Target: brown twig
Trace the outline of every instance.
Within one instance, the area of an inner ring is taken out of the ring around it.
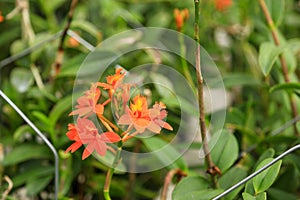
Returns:
[[[212,179],[213,187],[217,187],[216,178],[216,174],[220,174],[220,171],[217,166],[216,167],[214,163],[212,160],[210,152],[208,145],[207,137],[207,133],[205,121],[204,104],[204,94],[203,87],[204,83],[201,71],[200,56],[200,45],[199,40],[200,42],[199,35],[199,22],[200,8],[199,4],[200,4],[199,0],[194,0],[195,6],[195,13],[194,34],[194,39],[196,42],[195,59],[197,80],[198,82],[198,104],[200,113],[199,120],[200,127],[201,131],[201,135],[202,139],[203,149],[205,156],[206,163],[208,166],[207,173],[209,173],[210,174]]]
[[[56,59],[54,65],[54,77],[58,75],[60,72],[63,60],[64,49],[63,46],[65,39],[67,35],[67,33],[71,25],[71,23],[73,19],[73,14],[76,6],[78,2],[78,0],[72,0],[70,7],[70,9],[68,13],[68,20],[66,25],[63,31],[60,42],[58,48]]]
[[[7,176],[4,176],[4,180],[8,183],[8,185],[7,189],[3,192],[1,200],[5,200],[7,197],[9,193],[12,189],[13,187],[13,183],[11,179]]]
[[[171,184],[172,180],[175,175],[178,175],[178,180],[179,182],[181,178],[185,176],[187,176],[187,174],[181,170],[179,169],[173,169],[171,170],[170,170],[167,174],[165,178],[164,184],[161,194],[161,200],[166,200],[167,196],[168,189],[170,184]]]
[[[270,28],[273,39],[276,46],[279,46],[280,44],[279,38],[272,18],[266,4],[264,0],[259,0],[260,5],[267,22],[269,27]],[[287,64],[285,58],[283,54],[279,55],[282,71],[284,78],[285,82],[289,84],[290,80],[288,73],[288,69]],[[296,103],[292,95],[289,95],[290,104],[292,112],[292,117],[294,118],[298,116],[297,108]],[[293,125],[294,130],[294,134],[299,137],[299,133],[296,124]]]

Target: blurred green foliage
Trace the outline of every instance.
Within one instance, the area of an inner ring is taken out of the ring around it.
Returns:
[[[226,109],[227,113],[225,127],[216,146],[212,152],[213,159],[224,173],[219,179],[219,190],[210,189],[209,177],[205,173],[205,164],[192,165],[182,158],[164,169],[142,174],[118,174],[113,178],[111,192],[113,199],[152,199],[159,195],[159,191],[163,184],[163,180],[169,169],[180,168],[189,175],[178,183],[173,193],[173,199],[190,199],[194,196],[209,199],[236,183],[259,167],[292,146],[299,143],[299,137],[294,135],[294,131],[291,126],[278,133],[273,132],[292,119],[288,95],[293,95],[299,114],[300,110],[299,92],[300,66],[300,2],[296,0],[266,0],[267,4],[278,31],[282,46],[276,47],[257,0],[235,0],[230,8],[224,11],[217,11],[212,0],[203,0],[201,6],[200,43],[207,51],[217,65],[222,75],[225,87],[231,99],[230,105]],[[20,12],[0,23],[0,60],[17,55],[24,50],[42,42],[47,41],[29,54],[0,67],[0,81],[1,89],[35,124],[52,141],[60,156],[60,199],[101,199],[106,167],[93,158],[81,162],[81,152],[77,152],[72,156],[63,152],[71,144],[66,136],[67,124],[73,122],[68,116],[72,108],[73,85],[77,70],[90,51],[84,46],[75,42],[68,36],[64,44],[64,54],[61,72],[57,77],[53,77],[53,68],[60,39],[46,40],[64,29],[71,1],[55,0],[50,1],[29,0],[30,21],[34,35],[32,39],[25,38],[30,30],[22,25],[24,21]],[[3,179],[4,175],[9,176],[14,184],[7,199],[25,199],[25,195],[32,199],[53,199],[54,160],[51,153],[32,130],[17,114],[12,108],[1,99],[0,147],[0,197],[9,186]],[[188,8],[190,15],[183,28],[183,33],[193,38],[194,26],[193,1],[158,0],[154,1],[124,0],[113,1],[109,0],[80,0],[75,10],[70,29],[94,46],[113,35],[136,27],[162,27],[176,30],[173,10]],[[225,199],[299,199],[300,181],[300,165],[299,152],[294,152],[265,173],[228,195]],[[120,58],[120,64],[129,70],[135,66],[154,60],[152,55],[145,53],[137,53],[133,58]],[[161,147],[175,136],[171,133],[166,133],[157,138],[143,141],[140,151],[146,151]],[[166,101],[169,112],[168,122],[176,129],[180,124],[180,107],[169,99],[170,107]],[[292,83],[285,84],[278,57],[282,52],[288,64],[288,70]],[[5,18],[16,6],[14,0],[0,0],[0,11]],[[167,59],[163,57],[162,63],[170,65],[183,74],[180,59]],[[166,156],[178,153],[170,147],[163,155],[157,155],[159,162],[166,162]],[[163,98],[164,92],[153,86],[153,99]],[[151,77],[172,85],[172,83],[161,75],[153,73]],[[196,86],[195,69],[189,66],[189,70]],[[198,150],[201,145],[196,141],[189,149]],[[134,149],[134,143],[128,145],[128,149]],[[135,181],[130,187],[133,176]],[[26,195],[21,193],[25,190]]]

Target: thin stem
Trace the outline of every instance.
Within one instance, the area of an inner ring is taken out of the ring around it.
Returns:
[[[195,59],[196,63],[196,71],[198,86],[198,102],[200,114],[199,121],[203,146],[203,150],[205,155],[206,164],[208,165],[208,169],[207,171],[211,176],[214,189],[217,185],[215,175],[221,172],[220,171],[215,165],[212,160],[208,145],[207,137],[206,135],[207,133],[205,121],[204,104],[204,97],[203,84],[204,84],[202,75],[201,70],[200,58],[199,29],[199,21],[200,9],[199,4],[200,4],[199,0],[194,0],[195,6],[195,13],[194,34],[194,39],[196,42]]]
[[[185,176],[188,175],[179,169],[173,169],[171,170],[167,173],[167,174],[165,178],[164,184],[161,195],[161,200],[166,200],[167,198],[167,194],[170,183],[171,185],[172,180],[175,175],[179,175],[179,178],[183,177],[181,176]]]
[[[112,166],[108,169],[106,177],[105,184],[103,190],[105,200],[111,200],[110,193],[109,195],[110,189],[110,187],[113,174],[120,160],[121,150],[122,152],[122,146],[119,146],[117,152],[117,153],[114,159]]]
[[[188,66],[186,60],[187,59],[184,59],[186,55],[186,49],[185,47],[183,34],[179,34],[178,39],[179,39],[180,47],[181,60],[181,64],[183,69],[183,72],[189,83],[194,89],[194,83],[192,77],[188,68]]]
[[[71,23],[73,19],[73,14],[76,6],[78,2],[78,0],[72,0],[70,7],[70,9],[68,13],[68,20],[66,25],[63,31],[62,36],[60,41],[56,58],[54,68],[55,72],[55,76],[57,76],[59,74],[61,67],[63,59],[64,49],[63,50],[63,45],[69,29],[71,25]]]
[[[267,22],[271,32],[275,45],[279,47],[280,43],[278,35],[276,31],[276,27],[275,26],[272,18],[266,4],[264,0],[259,0],[260,5]],[[282,71],[284,78],[285,82],[289,83],[290,81],[290,79],[288,73],[288,69],[287,64],[285,58],[283,54],[279,55]],[[292,95],[289,95],[290,104],[292,112],[292,117],[294,118],[298,116],[297,108],[296,103]],[[293,127],[294,129],[294,134],[297,136],[299,136],[299,134],[296,123]]]

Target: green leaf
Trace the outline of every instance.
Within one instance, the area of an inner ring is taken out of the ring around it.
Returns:
[[[255,196],[250,195],[252,194],[246,193],[242,193],[243,199],[244,200],[266,200],[267,198],[266,193],[264,192],[262,193],[261,193]]]
[[[219,182],[220,187],[225,190],[226,189],[230,188],[233,185],[237,183],[247,176],[247,170],[244,168],[237,166],[236,166],[232,168],[223,175],[220,177]],[[234,199],[234,198],[239,192],[243,187],[244,186],[240,186],[230,193],[225,196],[224,198],[225,200],[229,200]]]
[[[284,83],[278,84],[274,86],[269,90],[271,93],[276,91],[283,90],[291,91],[296,90],[300,90],[300,83],[292,82],[294,83]]]
[[[72,22],[71,27],[72,29],[76,29],[77,28],[82,30],[85,31],[90,34],[98,41],[100,41],[101,36],[100,32],[95,25],[89,22],[90,21],[80,20],[75,20],[73,21]]]
[[[212,138],[209,142],[209,146],[211,150],[211,156],[213,161],[216,166],[218,166],[222,173],[229,169],[238,157],[238,144],[236,139],[233,134],[229,133],[227,130],[223,130],[220,134],[214,134]]]
[[[263,73],[265,76],[269,75],[270,72],[275,62],[279,56],[283,51],[283,48],[276,47],[275,44],[274,44],[270,42],[265,42],[261,44],[259,50],[259,56],[258,58],[259,64]]]
[[[45,158],[47,159],[52,158],[52,154],[49,149],[46,145],[28,144],[23,144],[19,146],[14,148],[13,150],[6,155],[4,156],[3,165],[4,166],[8,166],[16,164],[27,160],[34,159],[41,159]]]
[[[41,177],[50,176],[54,174],[54,167],[52,166],[47,166],[38,165],[34,166],[30,166],[30,168],[28,167],[25,168],[24,172],[22,172],[14,176],[13,179],[14,187],[17,187],[31,180],[32,179],[37,179]]]
[[[254,169],[256,169],[259,164],[264,160],[268,158],[273,158],[274,154],[275,154],[275,150],[272,148],[270,148],[266,150],[262,153],[254,166]]]
[[[156,137],[149,137],[151,138],[146,138],[142,139],[142,141],[147,148],[147,149],[151,151],[151,152],[161,163],[170,168],[178,168],[186,172],[188,168],[186,163],[181,156],[182,156],[171,144],[166,142],[160,138]]]
[[[11,72],[10,81],[11,83],[18,92],[23,93],[27,91],[29,87],[33,84],[33,76],[30,70],[25,68],[16,68]]]
[[[210,184],[207,180],[201,177],[197,176],[189,176],[187,177],[182,179],[176,186],[172,194],[172,199],[174,200],[183,199],[183,198],[187,193],[192,192],[200,191],[209,188]]]
[[[196,191],[184,193],[184,195],[178,198],[178,197],[173,198],[173,200],[205,200],[211,199],[216,196],[222,192],[224,191],[220,189],[207,189],[200,191]]]
[[[32,133],[32,128],[28,125],[27,124],[25,125],[19,126],[16,131],[15,131],[13,136],[15,140],[19,140],[24,134],[28,133]]]
[[[52,133],[55,129],[55,126],[58,120],[61,116],[63,114],[65,114],[65,117],[68,116],[68,113],[71,112],[72,101],[73,95],[70,95],[58,101],[52,109],[49,114],[49,118],[50,128],[52,131]],[[74,98],[76,98],[75,96],[74,94]]]
[[[261,84],[261,82],[252,75],[241,73],[231,73],[223,76],[223,81],[226,88],[230,88],[236,86],[243,86],[247,85],[252,86],[256,86]]]
[[[283,18],[284,14],[285,6],[285,1],[283,0],[275,0],[277,1],[271,0],[265,0],[266,3],[269,11],[274,22],[277,27],[281,22]]]
[[[282,161],[280,160],[272,166],[267,169],[255,177],[253,179],[253,183],[254,189],[256,193],[264,192],[266,190],[273,184],[276,179],[280,169]],[[273,158],[267,158],[260,163],[256,169],[256,171],[264,166],[273,160]]]
[[[268,195],[273,198],[271,199],[278,200],[297,200],[299,199],[296,195],[289,193],[288,192],[273,188],[269,188],[268,191]]]
[[[26,185],[27,193],[29,196],[33,196],[36,195],[44,189],[50,182],[53,178],[52,176],[47,176],[49,177],[45,177],[37,179],[31,179]]]

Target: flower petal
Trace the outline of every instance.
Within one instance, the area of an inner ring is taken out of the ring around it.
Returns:
[[[125,114],[121,116],[118,122],[118,124],[123,125],[128,125],[132,123],[129,115],[127,114]]]
[[[70,146],[69,146],[65,152],[66,152],[66,153],[71,151],[71,153],[72,153],[79,149],[82,145],[82,143],[80,142],[76,142],[74,143]]]
[[[121,140],[121,137],[117,134],[113,132],[106,132],[104,133],[99,136],[101,140],[108,143],[112,143],[117,142]]]
[[[106,150],[107,148],[105,142],[102,141],[98,139],[98,140],[94,142],[94,147],[96,151],[100,156],[104,156],[106,154]]]

